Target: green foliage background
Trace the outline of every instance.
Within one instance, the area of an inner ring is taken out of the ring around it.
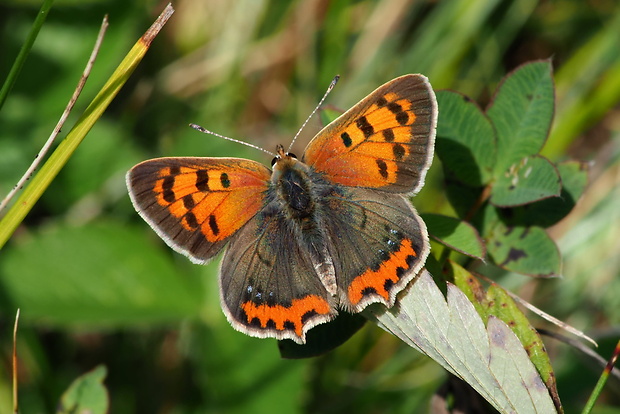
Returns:
[[[367,326],[343,346],[323,357],[297,361],[280,360],[275,341],[249,338],[231,329],[220,310],[216,277],[218,261],[199,267],[169,250],[133,210],[126,193],[124,174],[134,163],[157,156],[239,156],[270,163],[265,155],[242,146],[200,134],[188,127],[189,121],[272,150],[277,143],[288,143],[336,73],[342,78],[327,101],[344,110],[384,82],[404,73],[427,74],[436,90],[448,88],[465,93],[485,107],[502,76],[523,62],[551,57],[556,71],[556,119],[543,153],[555,162],[571,158],[592,162],[589,188],[571,215],[550,230],[564,256],[563,279],[540,280],[504,273],[495,275],[496,280],[544,310],[593,336],[601,345],[598,351],[606,359],[617,339],[620,319],[619,239],[620,115],[620,8],[615,1],[558,0],[553,2],[468,0],[430,2],[400,1],[182,1],[174,2],[175,13],[132,78],[0,254],[0,340],[4,365],[10,366],[12,323],[17,306],[23,311],[18,341],[21,412],[53,412],[72,379],[102,363],[106,366],[112,412],[360,412],[416,412],[428,410],[429,399],[446,378],[440,367],[375,327]],[[0,115],[0,195],[9,192],[54,127],[82,72],[104,14],[109,14],[110,27],[94,70],[65,132],[165,4],[152,1],[58,1],[52,10]],[[579,412],[602,369],[565,344],[546,338],[566,412]],[[0,77],[4,79],[38,11],[39,2],[11,0],[0,4]],[[443,190],[440,161],[436,158],[423,192],[413,201],[419,211],[452,214]],[[620,383],[612,379],[597,408],[598,413],[620,412]],[[10,370],[0,371],[0,413],[10,411]],[[292,150],[298,155],[320,126],[315,118]],[[532,316],[536,327],[556,328]]]

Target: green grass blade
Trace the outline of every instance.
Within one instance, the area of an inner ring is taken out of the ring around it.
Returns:
[[[6,242],[52,181],[67,162],[75,150],[123,86],[142,59],[154,38],[175,10],[169,5],[151,27],[138,41],[119,65],[115,71],[78,120],[73,128],[38,172],[6,215],[0,222],[0,249]]]
[[[620,38],[617,34],[620,30],[620,7],[617,7],[611,19],[594,35],[577,50],[571,58],[559,68],[555,77],[558,103],[554,125],[549,140],[541,153],[553,159],[558,158],[577,137],[599,120],[620,101],[620,56],[618,52],[620,45]]]
[[[590,414],[596,402],[602,391],[617,360],[620,353],[620,341],[617,342],[614,352],[603,373],[599,379],[582,412],[582,414]]]
[[[30,32],[15,61],[0,91],[0,109],[1,109],[17,78],[22,68],[39,32],[45,21],[54,2],[54,0],[44,0],[43,4],[34,22]]]

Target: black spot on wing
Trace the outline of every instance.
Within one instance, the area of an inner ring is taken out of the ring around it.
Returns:
[[[190,211],[185,214],[185,218],[186,222],[190,228],[195,229],[199,227],[199,223],[198,223],[195,215]]]
[[[303,324],[304,324],[310,319],[314,316],[318,314],[315,310],[310,310],[303,314],[301,319],[302,323]]]
[[[379,174],[385,179],[389,178],[388,177],[387,165],[383,160],[378,159],[376,162],[379,170]]]
[[[216,237],[219,233],[219,227],[218,227],[216,219],[214,215],[210,215],[208,221],[209,226],[214,235],[216,235]]]
[[[220,181],[223,188],[228,188],[230,185],[231,184],[227,173],[222,173],[220,176]]]
[[[196,184],[195,183],[196,187],[199,191],[205,192],[209,191],[209,187],[208,183],[209,179],[208,172],[207,170],[197,170],[196,173],[197,177]]]
[[[352,140],[350,136],[347,132],[343,132],[341,135],[342,143],[343,141],[344,146],[348,148],[349,147],[352,145]]]
[[[192,195],[190,193],[182,198],[182,201],[184,206],[187,210],[191,210],[195,205],[195,203]]]
[[[363,296],[369,296],[367,295],[377,294],[377,292],[375,288],[373,287],[367,287],[363,289],[361,293],[362,293]]]
[[[356,122],[357,127],[361,130],[364,135],[366,139],[367,139],[374,134],[374,129],[372,125],[370,124],[365,116],[361,116],[363,117],[358,118]]]
[[[175,178],[172,176],[169,176],[165,177],[162,184],[163,196],[163,197],[166,202],[171,203],[175,201],[176,199],[175,194],[173,190],[175,182]]]
[[[406,153],[405,148],[400,144],[394,144],[393,147],[393,152],[394,156],[397,161],[401,161]]]
[[[395,138],[394,133],[392,129],[386,129],[382,131],[382,134],[386,142],[393,142]]]
[[[392,102],[388,104],[387,108],[395,115],[397,122],[401,125],[405,125],[407,124],[409,120],[409,116],[407,112],[403,110],[402,106],[396,102]]]

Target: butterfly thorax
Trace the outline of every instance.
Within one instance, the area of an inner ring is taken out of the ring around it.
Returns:
[[[274,166],[272,177],[272,183],[275,187],[277,195],[284,209],[291,218],[301,220],[310,218],[315,209],[315,201],[312,195],[312,183],[309,174],[308,166],[291,156],[287,155],[285,157],[278,160]]]
[[[271,212],[271,214],[282,214],[288,221],[288,230],[280,229],[284,231],[291,231],[299,243],[305,246],[316,273],[329,293],[335,296],[336,288],[335,271],[331,256],[328,252],[321,218],[324,213],[323,201],[325,194],[332,186],[310,167],[289,154],[283,154],[275,160],[271,180],[271,190],[275,196],[275,209],[266,208],[263,212]]]
[[[327,205],[330,199],[347,197],[345,189],[330,182],[312,167],[299,160],[292,154],[286,153],[278,146],[279,156],[274,161],[270,187],[268,191],[271,195],[268,199],[276,210],[288,218],[296,229],[301,231],[302,238],[311,239],[313,235],[317,237],[323,237],[320,231],[323,225],[322,220],[329,209]],[[274,211],[268,207],[267,211]],[[312,240],[313,244],[318,240]]]

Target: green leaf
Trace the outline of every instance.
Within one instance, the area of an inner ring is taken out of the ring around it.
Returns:
[[[476,277],[454,262],[449,262],[449,271],[455,284],[464,292],[484,320],[493,316],[498,318],[508,325],[519,339],[546,385],[552,397],[557,401],[556,405],[560,406],[555,379],[549,356],[538,333],[505,290],[498,285],[492,284],[486,293]]]
[[[560,196],[561,190],[561,179],[554,165],[544,157],[540,156],[530,156],[522,159],[517,163],[513,164],[502,174],[497,179],[492,188],[490,202],[497,206],[503,207],[518,206],[547,198]]]
[[[472,213],[472,208],[477,205],[481,199],[484,188],[482,187],[471,187],[463,185],[462,183],[446,176],[445,187],[445,193],[452,207],[460,218],[470,220],[473,218],[467,216]]]
[[[487,247],[489,255],[495,264],[507,270],[523,274],[540,277],[553,277],[560,275],[561,265],[561,258],[556,244],[541,227],[525,227],[519,226],[509,227],[499,220],[489,231],[487,235]]]
[[[552,413],[556,412],[548,390],[540,384],[541,379],[533,364],[522,365],[523,359],[528,357],[527,351],[523,347],[519,340],[505,323],[498,318],[492,315],[487,322],[487,329],[489,330],[491,357],[489,362],[490,370],[496,374],[497,381],[506,389],[515,390],[512,401],[520,407],[514,412]],[[536,380],[532,381],[533,372],[536,372]],[[535,393],[532,389],[542,387]]]
[[[486,321],[490,315],[489,310],[484,301],[486,293],[476,277],[475,277],[467,270],[456,263],[450,260],[445,267],[445,273],[447,278],[453,283],[467,296],[482,319]]]
[[[393,334],[415,349],[420,350],[440,364],[447,370],[467,382],[500,412],[527,412],[556,413],[554,404],[540,376],[519,340],[506,324],[497,318],[491,316],[486,326],[470,301],[455,285],[448,283],[447,302],[427,271],[423,270],[408,291],[399,299],[399,305],[387,310],[380,306],[370,306],[364,314],[377,322],[380,327]]]
[[[108,412],[109,403],[109,399],[107,390],[103,384],[103,381],[106,375],[106,367],[100,365],[91,371],[77,378],[63,394],[57,412],[59,414],[104,414]]]
[[[487,294],[487,304],[490,314],[496,316],[509,326],[519,339],[527,352],[530,359],[536,367],[547,387],[553,394],[557,395],[555,379],[550,359],[543,342],[540,336],[536,330],[529,322],[526,317],[517,306],[513,299],[509,296],[505,290],[498,285],[492,284],[489,288]]]
[[[422,217],[427,226],[430,236],[450,248],[468,256],[482,260],[486,254],[486,248],[476,229],[470,224],[457,218],[434,214],[421,214]]]
[[[539,61],[521,66],[505,77],[487,111],[489,117],[495,128],[497,136],[497,162],[495,170],[496,177],[500,177],[509,169],[511,165],[519,163],[522,159],[538,153],[545,143],[550,127],[554,111],[554,88],[552,76],[552,67],[550,61]]]
[[[445,168],[461,182],[474,187],[484,185],[491,180],[496,157],[495,151],[496,143],[495,133],[492,124],[476,103],[467,97],[458,93],[449,91],[440,91],[436,93],[440,116],[438,121],[436,146],[437,154],[443,162]]]
[[[3,254],[3,260],[0,264],[0,281],[4,295],[21,308],[23,319],[59,326],[86,325],[90,328],[168,322],[197,315],[201,306],[202,296],[198,279],[185,278],[175,269],[165,248],[148,243],[138,227],[110,221],[82,226],[78,228],[69,226],[50,229],[18,243],[13,243]]]
[[[583,163],[575,161],[569,161],[557,164],[557,169],[560,175],[562,184],[562,189],[559,197],[550,198],[516,208],[511,213],[507,220],[512,225],[518,225],[548,227],[555,224],[569,214],[583,193],[588,181],[588,172],[587,165]]]

